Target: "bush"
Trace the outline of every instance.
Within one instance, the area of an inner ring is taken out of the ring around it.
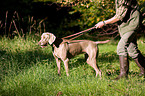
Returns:
[[[73,13],[79,12],[81,13],[81,17],[77,19],[78,20],[72,23],[74,24],[79,24],[77,25],[82,27],[80,28],[84,28],[86,26],[88,27],[93,26],[98,22],[103,20],[108,19],[114,15],[115,13],[114,6],[115,8],[114,0],[92,0],[94,1],[82,2],[80,4],[80,2],[76,4],[77,5],[72,7],[74,10],[69,13],[71,14],[75,14]]]
[[[72,22],[72,25],[76,24],[82,28],[84,29],[84,27],[88,26],[86,27],[94,26],[97,22],[108,19],[114,16],[115,14],[115,0],[89,0],[85,2],[79,2],[74,6],[71,8],[75,9],[69,13],[71,14],[75,14],[73,13],[79,12],[81,13],[81,17],[76,20],[77,21]],[[145,13],[145,8],[144,4],[145,6],[144,0],[142,1],[143,0],[138,0],[138,2],[141,8],[141,12],[144,13]]]
[[[2,4],[5,6],[1,6],[0,9],[3,9],[0,15],[1,15],[0,22],[0,31],[1,31],[0,35],[16,36],[14,35],[25,36],[26,33],[30,34],[32,33],[37,34],[35,33],[40,34],[47,31],[52,32],[57,36],[62,37],[75,33],[93,26],[100,21],[108,19],[115,15],[115,0],[31,0],[23,0],[18,2],[15,0],[10,1],[12,2],[7,3],[7,0]],[[138,0],[138,2],[141,7],[141,12],[145,14],[145,4],[144,0]],[[113,28],[112,25],[109,25],[109,28]],[[145,20],[143,22],[145,25]]]

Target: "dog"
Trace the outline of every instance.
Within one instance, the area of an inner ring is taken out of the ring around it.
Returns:
[[[96,72],[96,78],[99,75],[101,78],[101,72],[97,66],[96,63],[96,59],[98,56],[98,49],[97,45],[100,44],[108,43],[110,40],[103,41],[99,41],[95,42],[90,40],[70,40],[58,38],[53,34],[47,32],[42,34],[41,39],[38,43],[42,48],[46,47],[49,43],[50,46],[52,46],[53,55],[56,60],[57,65],[58,69],[58,75],[61,75],[60,69],[61,71],[61,67],[60,65],[62,60],[64,63],[65,68],[66,72],[66,75],[69,76],[69,72],[68,63],[70,59],[79,54],[85,53],[85,57],[87,58],[86,61],[91,67],[93,67]]]

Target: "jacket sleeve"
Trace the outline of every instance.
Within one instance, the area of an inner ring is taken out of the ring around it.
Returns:
[[[120,20],[124,20],[122,19],[124,18],[126,14],[128,9],[126,5],[125,7],[126,3],[126,0],[116,0],[116,12],[115,17]]]

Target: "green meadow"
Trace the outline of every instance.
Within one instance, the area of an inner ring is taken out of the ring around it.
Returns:
[[[116,49],[118,40],[109,42],[108,44],[98,45],[99,49],[99,55],[97,61],[98,65],[102,72],[102,78],[95,77],[95,72],[92,67],[87,64],[84,59],[84,55],[79,55],[69,61],[69,71],[70,75],[68,78],[66,75],[63,62],[61,66],[61,71],[62,75],[58,77],[57,70],[57,66],[54,58],[52,54],[51,46],[42,49],[38,44],[39,38],[35,38],[28,36],[25,38],[21,38],[15,37],[14,39],[10,39],[5,37],[0,38],[0,96],[54,96],[58,95],[65,96],[145,96],[145,81],[143,77],[138,76],[140,71],[134,61],[130,57],[130,62],[129,77],[127,80],[123,79],[116,81],[112,80],[118,76],[120,68],[118,56],[116,53]],[[144,38],[140,38],[138,41],[138,47],[145,56],[145,47]]]

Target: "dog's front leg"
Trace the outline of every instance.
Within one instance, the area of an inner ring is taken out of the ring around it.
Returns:
[[[53,53],[54,58],[55,57],[58,69],[58,75],[61,76],[61,60]]]
[[[58,75],[61,76],[61,59],[60,61],[57,57],[56,61],[58,69]]]
[[[68,65],[69,59],[68,58],[65,60],[63,60],[66,72],[66,75],[69,76],[69,70]]]

